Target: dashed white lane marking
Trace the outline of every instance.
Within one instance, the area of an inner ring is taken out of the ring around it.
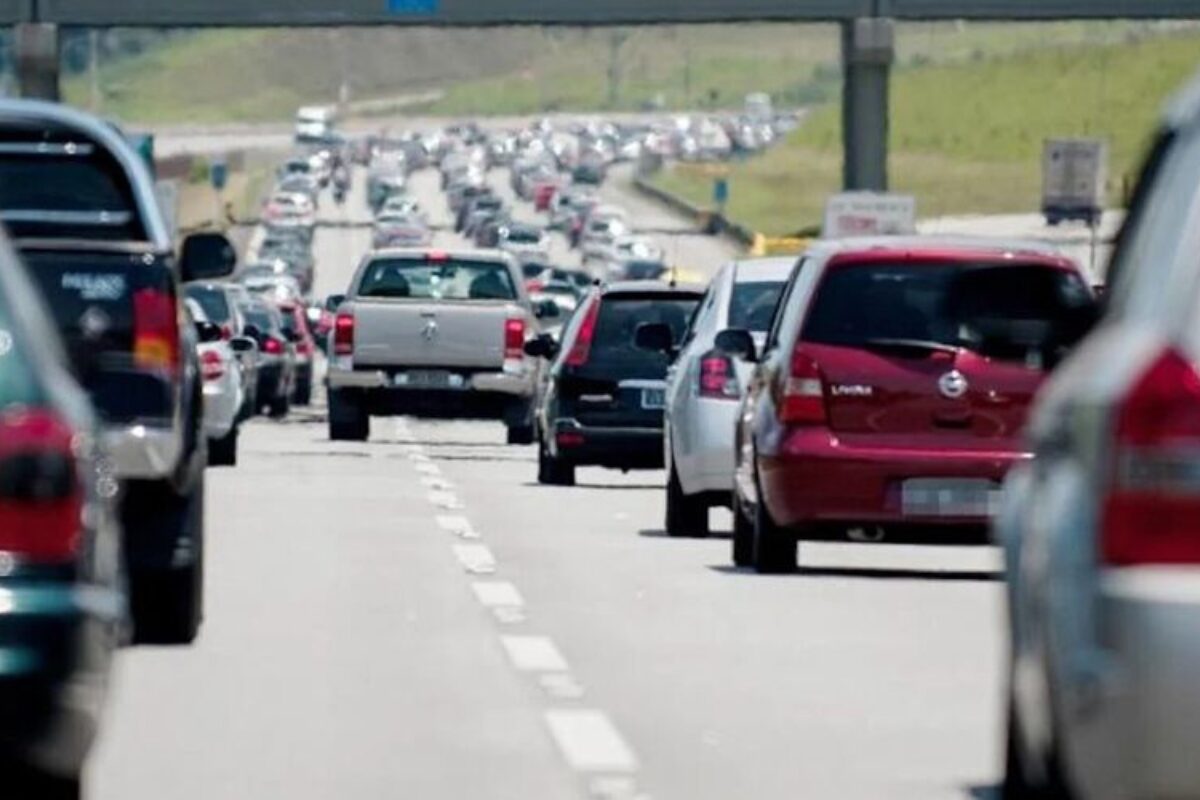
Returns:
[[[568,666],[565,658],[551,639],[541,636],[501,636],[501,642],[513,666],[519,671],[532,672],[567,672]]]
[[[415,463],[415,469],[420,473],[431,476],[441,475],[441,469],[435,464],[425,461]]]
[[[553,698],[560,700],[577,700],[583,697],[585,691],[570,673],[548,673],[539,676],[538,680],[544,691]]]
[[[590,781],[588,787],[589,794],[597,800],[649,800],[649,796],[640,792],[633,777],[629,776],[599,776]]]
[[[637,760],[632,750],[610,719],[602,711],[591,709],[553,709],[545,712],[545,720],[552,736],[569,766],[579,772],[633,772],[637,767]]]
[[[443,491],[431,491],[428,495],[429,501],[434,505],[447,510],[460,509],[464,507],[457,497],[453,492]]]
[[[496,564],[494,556],[486,546],[478,544],[456,544],[453,548],[456,557],[467,572],[474,574],[492,574],[496,568]]]
[[[511,582],[493,581],[484,582],[480,581],[472,584],[472,589],[477,599],[483,606],[491,608],[521,608],[524,604],[524,600],[518,590]]]
[[[451,515],[440,515],[436,517],[437,525],[444,530],[457,536],[464,539],[478,539],[482,537],[475,531],[471,523],[465,516]]]
[[[448,491],[453,489],[453,484],[444,478],[436,476],[431,475],[420,478],[423,486],[429,489],[440,491]]]

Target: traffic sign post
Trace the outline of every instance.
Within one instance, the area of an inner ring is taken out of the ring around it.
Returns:
[[[714,180],[713,187],[713,201],[718,213],[724,215],[726,206],[729,198],[729,183],[727,177],[719,177]]]

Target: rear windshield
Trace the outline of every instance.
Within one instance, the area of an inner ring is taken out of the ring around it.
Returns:
[[[186,296],[195,301],[200,305],[208,319],[219,324],[228,321],[231,315],[228,299],[223,290],[211,287],[199,287],[194,286],[186,288]]]
[[[515,300],[519,296],[506,264],[496,262],[456,260],[432,262],[398,259],[376,260],[368,266],[360,282],[357,296],[368,298],[407,298],[437,300]]]
[[[510,229],[506,235],[506,239],[511,242],[520,243],[537,243],[541,241],[541,233],[532,229]]]
[[[770,328],[778,301],[786,283],[782,282],[773,282],[734,283],[729,312],[729,327],[759,333],[766,333]]]
[[[662,262],[652,261],[631,261],[626,264],[625,273],[625,277],[630,280],[657,280],[663,276],[666,271],[666,266]]]
[[[119,165],[107,152],[86,144],[74,146],[74,153],[33,155],[17,152],[0,155],[0,214],[15,237],[87,238],[109,240],[143,240],[145,234],[140,222],[130,185]]]
[[[260,308],[251,307],[245,310],[246,324],[256,326],[260,331],[267,333],[273,333],[279,330],[276,316],[264,309]]]
[[[592,345],[591,361],[598,362],[628,364],[666,364],[665,354],[640,348],[635,343],[636,330],[643,324],[662,323],[669,325],[677,342],[682,339],[699,298],[683,296],[632,297],[608,296],[602,302]]]
[[[1076,342],[1088,328],[1095,312],[1095,301],[1084,281],[1075,273],[1037,265],[1002,265],[926,264],[904,263],[867,265],[835,268],[827,275],[817,295],[804,328],[803,341],[831,345],[920,351],[923,344],[966,348],[996,359],[1025,361],[1039,355],[1053,357]]]

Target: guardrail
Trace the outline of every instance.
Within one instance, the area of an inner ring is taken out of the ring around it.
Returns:
[[[711,235],[723,235],[748,248],[753,247],[758,233],[720,213],[696,205],[672,193],[654,185],[640,175],[632,179],[635,189],[647,196],[694,220],[700,233]]]

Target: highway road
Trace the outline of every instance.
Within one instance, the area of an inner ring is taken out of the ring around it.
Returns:
[[[998,555],[991,548],[805,545],[800,574],[769,578],[730,568],[728,539],[673,541],[662,534],[664,474],[581,470],[577,488],[538,487],[534,448],[505,447],[499,423],[375,419],[370,443],[329,443],[321,403],[282,422],[255,421],[243,432],[241,466],[208,473],[207,622],[193,649],[130,649],[120,657],[111,714],[88,775],[90,800],[297,800],[638,798],[716,800],[812,797],[845,800],[972,798],[984,797],[999,775],[1002,613]],[[364,229],[321,229],[317,237],[318,293],[344,289],[369,240]],[[668,236],[665,245],[707,274],[730,255],[726,245],[704,236]],[[609,200],[626,203],[645,227],[681,227],[681,221],[609,188]],[[440,223],[449,221],[432,172],[416,175],[412,189]],[[333,219],[366,221],[366,208],[358,196],[346,210],[322,207]]]

